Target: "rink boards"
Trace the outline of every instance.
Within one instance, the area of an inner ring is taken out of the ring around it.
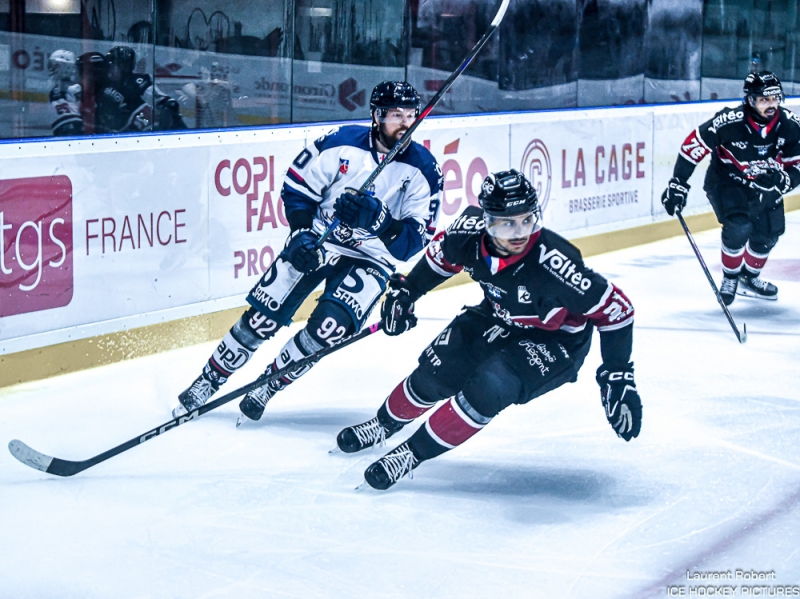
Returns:
[[[335,126],[326,125],[7,143],[0,145],[0,364],[0,386],[81,367],[131,357],[213,338],[229,327],[246,294],[279,253],[289,231],[280,197],[281,180],[301,148]],[[578,243],[585,252],[592,253],[681,233],[660,207],[660,194],[671,174],[679,145],[688,132],[726,103],[695,104],[458,117],[428,118],[414,136],[431,150],[441,165],[444,182],[439,227],[447,225],[469,204],[476,204],[480,183],[487,173],[514,167],[524,172],[538,188],[546,225]],[[701,188],[705,163],[694,176],[686,215],[696,215],[695,226],[703,229],[715,223]],[[36,373],[29,372],[30,355],[38,355]]]

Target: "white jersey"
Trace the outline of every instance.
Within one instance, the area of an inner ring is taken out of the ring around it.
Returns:
[[[367,259],[393,270],[398,262],[407,260],[420,251],[430,242],[435,231],[438,218],[442,185],[441,169],[432,154],[420,144],[412,142],[379,175],[369,190],[386,205],[393,219],[401,222],[405,231],[387,247],[378,237],[363,229],[356,229],[340,224],[325,242],[325,249],[330,253]],[[385,156],[376,150],[369,127],[354,125],[343,126],[320,138],[301,152],[288,170],[282,191],[282,196],[287,215],[300,209],[314,215],[313,229],[321,235],[333,221],[335,200],[348,189],[359,189]]]
[[[53,84],[49,96],[49,107],[52,131],[54,136],[79,135],[83,133],[83,123],[80,108],[82,90],[81,85],[67,80],[63,80]]]

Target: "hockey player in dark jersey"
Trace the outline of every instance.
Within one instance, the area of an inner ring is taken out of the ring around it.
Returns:
[[[419,111],[420,96],[409,83],[385,81],[374,88],[370,102],[373,126],[345,125],[309,144],[296,158],[288,170],[281,193],[291,233],[282,252],[246,298],[251,305],[218,346],[199,377],[179,396],[180,406],[173,412],[175,416],[204,404],[234,372],[245,364],[261,344],[289,322],[302,303],[321,282],[326,286],[305,327],[287,342],[267,370],[268,374],[285,367],[360,330],[382,294],[397,264],[419,253],[433,237],[438,217],[442,179],[439,165],[427,149],[413,141],[378,175],[371,190],[363,194],[356,192],[413,123]],[[240,403],[240,423],[260,419],[269,399],[310,369],[308,365],[248,393]],[[335,217],[341,222],[321,247],[318,241]]]
[[[336,443],[347,454],[380,443],[445,399],[409,439],[368,467],[364,478],[373,488],[386,489],[421,463],[464,443],[510,404],[523,404],[576,379],[588,351],[595,326],[600,332],[602,363],[596,374],[607,419],[619,437],[629,441],[640,433],[642,406],[634,381],[631,357],[634,307],[621,290],[584,265],[579,249],[542,225],[536,193],[528,180],[515,169],[487,176],[479,194],[480,207],[468,207],[447,230],[439,233],[407,277],[393,274],[382,310],[382,326],[389,335],[399,334],[415,326],[414,301],[462,269],[483,288],[484,299],[478,306],[465,308],[419,356],[419,366],[390,393],[372,420],[341,430]]]
[[[95,99],[95,133],[138,132],[160,130],[187,129],[180,115],[178,102],[157,90],[148,74],[134,72],[136,64],[136,53],[131,47],[117,46],[108,51],[105,57],[106,73]]]
[[[723,279],[720,286],[720,294],[726,305],[732,304],[736,294],[771,300],[777,300],[778,288],[759,277],[771,250],[785,230],[784,195],[800,183],[800,117],[780,106],[783,96],[781,83],[773,73],[765,71],[748,75],[744,82],[744,102],[733,108],[725,108],[690,133],[682,145],[668,186],[662,195],[662,203],[670,216],[684,207],[689,189],[688,180],[698,163],[710,153],[711,161],[705,179],[704,188],[721,228]]]

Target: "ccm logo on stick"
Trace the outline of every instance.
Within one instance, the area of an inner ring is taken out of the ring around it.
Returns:
[[[0,180],[0,317],[61,307],[70,303],[74,290],[73,275],[72,188],[68,176],[58,176]]]

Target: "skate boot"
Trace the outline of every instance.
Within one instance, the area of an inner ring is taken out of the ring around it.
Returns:
[[[773,301],[777,300],[778,288],[774,285],[756,276],[741,275],[739,278],[739,285],[737,290],[737,294],[748,297],[753,297]]]
[[[721,283],[719,291],[724,304],[728,306],[734,301],[739,280],[739,275],[731,275],[725,274]]]
[[[408,474],[409,478],[413,478],[412,470],[418,466],[420,462],[406,442],[399,446],[369,466],[364,473],[365,480],[373,489],[385,490],[395,484],[399,479]]]
[[[205,404],[212,395],[217,392],[221,383],[207,378],[204,373],[199,376],[187,389],[180,393],[178,397],[180,405],[173,409],[172,413],[173,418],[177,418]]]
[[[385,445],[385,440],[401,429],[404,425],[400,424],[395,427],[387,427],[382,424],[377,416],[372,419],[361,424],[345,428],[337,436],[337,445],[344,453],[354,453],[362,450],[368,447],[381,446]]]
[[[241,413],[237,422],[237,427],[242,425],[245,421],[244,417],[252,421],[258,421],[261,417],[269,400],[286,385],[279,380],[273,380],[247,393],[240,403],[239,406]],[[268,377],[273,370],[272,364],[265,373]]]

